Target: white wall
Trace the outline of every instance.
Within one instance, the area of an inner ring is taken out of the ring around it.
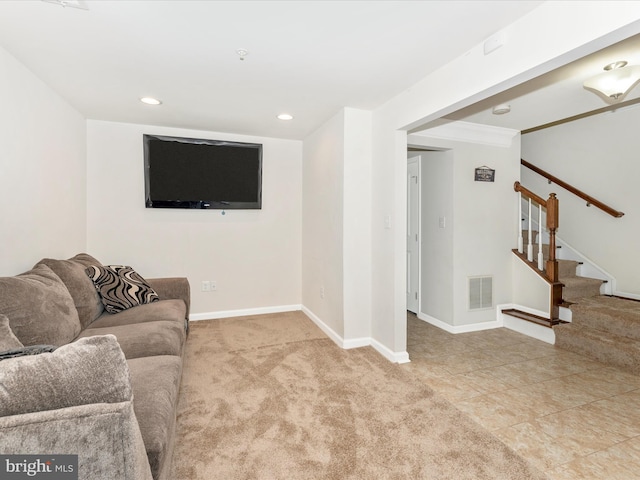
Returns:
[[[517,247],[517,195],[513,189],[514,182],[520,179],[520,136],[517,135],[509,147],[501,147],[458,142],[454,148],[454,279],[454,325],[465,325],[474,323],[491,322],[495,319],[495,309],[468,310],[468,283],[471,276],[491,276],[493,280],[493,306],[512,301],[511,271],[512,249]],[[495,170],[495,182],[474,182],[474,169],[485,165]]]
[[[453,202],[454,179],[453,174],[454,163],[452,150],[436,152],[422,152],[421,219],[421,296],[420,313],[449,324],[454,325],[453,304],[453,236],[455,221]],[[440,218],[445,220],[444,228],[440,227]]]
[[[512,255],[513,296],[510,303],[517,305],[526,307],[550,314],[551,306],[551,289],[549,283],[534,271],[519,258],[515,255]]]
[[[303,305],[323,328],[328,327],[330,336],[344,347],[357,346],[370,343],[371,293],[371,246],[370,242],[371,220],[371,112],[346,107],[304,140],[303,195]]]
[[[43,257],[67,258],[85,250],[86,244],[86,212],[85,121],[83,117],[7,52],[0,47],[0,207],[2,250],[0,257],[0,275],[14,275],[30,268]]]
[[[372,334],[375,339],[394,352],[404,352],[406,347],[405,251],[406,213],[406,131],[414,128],[533,78],[618,41],[640,32],[640,2],[610,2],[559,1],[547,2],[504,29],[505,44],[488,56],[484,56],[482,43],[387,102],[373,112],[374,147],[373,152],[372,188],[374,193],[372,225],[373,274],[372,297]],[[391,215],[395,223],[391,232],[381,227],[382,217],[385,213]]]
[[[210,313],[301,305],[301,203],[302,143],[295,141],[149,126],[95,121],[87,121],[88,155],[88,250],[102,262],[131,264],[144,277],[185,276],[190,280],[192,292],[192,314],[204,316]],[[263,144],[263,210],[230,210],[223,216],[219,210],[146,209],[144,205],[143,138],[144,133],[249,142]],[[216,280],[217,292],[202,292],[200,286],[202,280]]]
[[[371,112],[348,108],[345,111],[344,170],[343,201],[344,205],[343,226],[343,241],[344,322],[344,339],[371,338],[371,244],[370,240],[371,230],[371,160],[372,149]]]
[[[465,141],[428,138],[429,130],[411,136],[411,143],[442,149],[446,152],[427,152],[423,170],[423,252],[422,289],[424,297],[421,307],[423,313],[452,326],[487,323],[495,321],[495,312],[492,308],[470,310],[468,285],[470,277],[491,276],[493,280],[493,305],[512,302],[511,273],[511,250],[517,247],[517,195],[513,190],[513,183],[520,178],[520,136],[506,131],[497,139],[505,145],[493,145],[490,134],[482,137],[484,144]],[[475,182],[474,177],[475,169],[484,166],[496,170],[494,182]],[[445,217],[445,228],[440,227],[440,217]]]
[[[339,336],[344,338],[343,299],[343,223],[344,141],[345,112],[342,110],[304,140],[303,169],[302,250],[302,303],[316,317]]]
[[[635,252],[640,235],[640,190],[637,183],[640,178],[640,163],[637,156],[640,151],[640,137],[637,132],[640,121],[640,107],[636,106],[582,119],[525,135],[522,141],[523,158],[608,205],[626,214],[620,218],[615,218],[594,207],[586,208],[586,202],[555,184],[549,185],[546,179],[526,168],[522,167],[522,184],[544,198],[551,192],[555,192],[559,200],[560,224],[557,235],[592,261],[615,277],[617,294],[629,293],[640,298],[640,284],[638,280],[640,269],[640,256]]]

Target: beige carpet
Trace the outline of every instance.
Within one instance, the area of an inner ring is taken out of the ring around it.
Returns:
[[[301,312],[196,322],[192,322],[186,353],[180,401],[172,480],[288,479],[401,479],[510,480],[547,478],[497,439],[399,366],[390,363],[369,347],[345,351],[336,346]]]

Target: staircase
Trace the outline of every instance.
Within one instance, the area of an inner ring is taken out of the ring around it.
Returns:
[[[559,280],[563,285],[563,305],[572,311],[572,321],[568,323],[562,322],[552,326],[556,337],[555,346],[607,364],[623,368],[640,376],[640,302],[632,300],[599,294],[604,280],[582,277],[575,274],[581,262],[558,259]],[[546,260],[548,256],[548,245],[543,245],[543,254]]]
[[[556,233],[559,223],[559,209],[556,193],[551,193],[546,201],[516,181],[513,189],[520,194],[518,222],[523,227],[523,200],[528,208],[528,228],[519,239],[518,249],[513,252],[550,283],[551,291],[551,311],[548,320],[541,317],[528,319],[515,309],[504,313],[550,327],[554,330],[556,347],[568,350],[607,364],[623,368],[640,376],[640,301],[599,294],[604,280],[576,276],[576,272],[580,262],[556,259]],[[587,202],[587,207],[592,205],[615,218],[621,218],[625,213],[614,209],[552,175],[521,159],[521,164],[537,173]],[[529,232],[538,237],[532,226],[534,204],[537,211],[537,226],[543,227],[543,209],[546,213],[546,232],[550,245],[537,244],[537,253],[531,255],[535,237],[530,244],[527,237]],[[570,308],[572,322],[561,321],[559,313],[562,307]],[[541,257],[536,263],[532,261],[536,256]],[[523,245],[527,245],[527,254],[524,253]]]

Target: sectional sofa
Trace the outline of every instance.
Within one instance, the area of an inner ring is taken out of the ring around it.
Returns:
[[[0,454],[77,455],[79,479],[88,480],[164,480],[169,479],[184,348],[188,332],[190,289],[186,278],[143,279],[134,269],[124,266],[105,266],[92,256],[83,253],[67,260],[43,259],[27,272],[11,277],[0,277]]]

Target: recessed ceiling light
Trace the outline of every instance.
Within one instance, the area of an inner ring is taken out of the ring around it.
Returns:
[[[285,113],[277,115],[279,116],[276,117],[281,120],[292,120],[294,117],[292,115]]]
[[[159,100],[151,97],[144,97],[139,100],[143,103],[150,105],[159,105],[163,103]]]

